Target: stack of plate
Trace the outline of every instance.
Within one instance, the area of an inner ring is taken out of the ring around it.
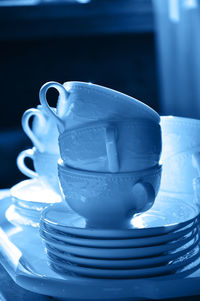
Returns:
[[[52,205],[43,211],[40,223],[40,232],[41,236],[44,241],[50,266],[57,272],[63,275],[76,275],[95,278],[125,279],[130,278],[153,277],[161,275],[180,274],[192,264],[199,263],[198,258],[200,254],[199,239],[199,228],[198,224],[199,212],[196,207],[180,199],[171,198],[160,194],[151,210],[135,217],[129,229],[96,229],[88,228],[84,219],[67,208],[62,203]]]

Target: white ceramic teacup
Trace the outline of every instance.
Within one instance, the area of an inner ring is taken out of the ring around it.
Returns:
[[[17,158],[17,165],[19,169],[22,173],[28,177],[33,178],[40,178],[40,180],[51,186],[54,190],[60,193],[60,189],[59,185],[57,167],[57,162],[59,158],[59,154],[52,154],[45,152],[41,152],[34,147],[35,148],[25,150],[20,153]],[[33,163],[35,171],[27,167],[25,161],[28,158],[34,161],[33,162]]]
[[[67,82],[62,85],[56,82],[49,82],[42,86],[40,90],[40,101],[41,103],[56,122],[60,133],[64,132],[65,130],[83,126],[88,123],[92,122],[109,120],[116,121],[127,119],[132,119],[139,118],[146,119],[155,123],[160,123],[160,116],[152,109],[148,106],[132,97],[111,89],[101,86],[89,83],[81,82],[77,82]],[[57,104],[57,111],[52,110],[46,98],[46,93],[50,88],[54,88],[59,92],[59,96]]]
[[[147,169],[158,164],[161,152],[161,130],[159,124],[140,119],[135,119],[122,122],[100,122],[95,124],[91,123],[84,127],[66,131],[59,136],[59,144],[61,157],[65,164],[74,168],[91,171],[106,172],[126,172]]]
[[[22,117],[22,125],[23,129],[27,135],[31,140],[36,148],[41,152],[46,152],[54,154],[59,154],[58,139],[58,132],[57,125],[53,119],[49,117],[49,116],[45,111],[44,107],[40,105],[38,105],[36,109],[34,108],[29,109],[25,111]],[[32,128],[30,125],[30,121],[31,117],[35,117],[33,119]],[[55,108],[51,108],[51,110],[55,111]]]
[[[194,154],[200,151],[200,120],[188,118],[172,116],[161,116],[162,144],[161,164],[163,165],[162,177],[161,182],[161,190],[171,192],[169,193],[189,194],[193,194],[193,187],[192,183],[194,178],[198,177],[198,168],[194,164],[192,158]]]
[[[58,174],[63,194],[67,203],[73,210],[86,219],[88,226],[92,227],[119,228],[128,227],[132,218],[135,213],[146,211],[152,206],[159,189],[161,174],[161,166],[158,165],[150,169],[136,172],[124,173],[102,173],[83,171],[70,168],[62,163],[64,162],[60,160],[58,162]]]

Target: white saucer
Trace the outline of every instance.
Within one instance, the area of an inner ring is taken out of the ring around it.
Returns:
[[[45,208],[50,204],[62,201],[62,197],[47,185],[38,178],[27,180],[22,181],[15,185],[10,189],[10,198],[12,203],[6,212],[6,217],[9,222],[17,226],[24,226],[39,227],[40,215],[41,211]]]
[[[152,257],[143,258],[129,259],[118,259],[116,260],[89,258],[74,255],[64,252],[58,250],[49,246],[46,250],[47,256],[51,256],[52,255],[62,260],[66,263],[67,262],[78,265],[89,267],[112,269],[118,269],[139,268],[150,267],[168,264],[173,260],[184,257],[196,247],[199,243],[199,239],[200,238],[196,237],[185,245],[179,248],[174,252],[169,252],[166,254],[162,254],[158,256]]]
[[[41,230],[40,235],[44,240],[47,250],[49,246],[58,250],[64,252],[83,257],[110,259],[130,258],[134,258],[149,257],[158,255],[167,252],[175,250],[180,247],[186,244],[196,236],[198,236],[198,231],[196,229],[184,237],[174,242],[171,242],[167,244],[153,246],[133,248],[102,248],[86,247],[68,244],[65,243],[52,238],[47,237]]]
[[[182,228],[194,221],[198,217],[199,211],[197,207],[180,199],[173,198],[169,198],[160,194],[157,198],[153,207],[148,211],[134,218],[128,229],[96,229],[87,227],[85,219],[74,212],[69,210],[64,203],[59,203],[51,205],[42,212],[41,221],[50,228],[64,232],[68,234],[76,235],[81,237],[108,238],[114,238],[118,239],[125,238],[146,237],[165,234]]]
[[[58,260],[53,256],[49,258],[50,264],[54,270],[60,273],[65,273],[69,274],[71,272],[83,276],[97,278],[125,279],[128,278],[152,277],[178,272],[177,270],[182,268],[188,265],[194,261],[198,258],[200,254],[200,249],[198,245],[195,249],[188,253],[183,257],[177,259],[166,265],[148,268],[134,269],[107,269],[91,268],[80,266],[75,265]]]
[[[43,182],[42,182],[40,178],[36,178],[22,181],[13,186],[10,190],[11,195],[18,203],[20,200],[20,205],[25,207],[26,208],[36,209],[42,207],[42,209],[44,208],[44,204],[49,205],[47,204],[57,203],[62,201],[61,195],[57,193],[49,186]]]
[[[69,235],[66,232],[58,231],[41,222],[40,227],[41,231],[48,237],[71,244],[83,246],[94,247],[120,248],[129,247],[139,247],[155,245],[166,243],[176,240],[183,237],[191,231],[197,226],[197,222],[193,222],[186,226],[174,232],[157,236],[143,237],[139,238],[119,239],[93,239]]]

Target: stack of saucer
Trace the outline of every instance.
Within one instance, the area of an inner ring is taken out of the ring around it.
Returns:
[[[193,263],[193,265],[199,265],[198,259],[200,254],[199,239],[199,212],[196,207],[179,199],[170,199],[164,195],[159,195],[153,207],[147,212],[133,218],[132,223],[128,229],[101,229],[89,228],[84,219],[74,212],[67,209],[64,204],[55,204],[45,209],[42,214],[40,225],[40,234],[45,244],[47,254],[50,266],[57,272],[64,276],[71,275],[75,275],[94,278],[105,278],[119,279],[152,277],[172,274],[179,275]]]

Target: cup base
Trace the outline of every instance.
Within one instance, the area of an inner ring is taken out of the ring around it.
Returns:
[[[134,216],[130,216],[132,217],[127,220],[122,222],[115,220],[107,220],[109,221],[103,220],[97,221],[96,218],[93,222],[93,220],[86,220],[86,228],[91,229],[115,229],[113,230],[122,229],[130,229],[131,225],[131,221],[133,217]]]

